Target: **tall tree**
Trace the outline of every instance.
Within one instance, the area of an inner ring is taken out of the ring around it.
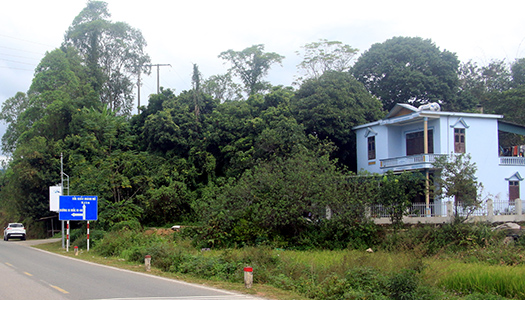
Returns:
[[[108,20],[111,16],[107,8],[107,3],[100,1],[88,1],[87,5],[74,20],[65,35],[64,46],[71,45],[78,49],[83,56],[93,82],[93,87],[99,92],[102,103],[110,105],[111,109],[121,114],[130,114],[132,106],[133,98],[132,94],[135,83],[133,79],[141,73],[149,74],[151,68],[147,66],[150,62],[150,58],[144,51],[146,42],[140,31],[123,22],[112,22]]]
[[[490,108],[489,101],[493,95],[501,93],[511,88],[512,84],[511,74],[507,64],[504,60],[493,60],[488,64],[484,66],[480,66],[471,60],[461,64],[458,72],[459,78],[459,82],[457,100],[452,110],[457,111],[474,111],[477,106],[486,108]]]
[[[2,110],[0,114],[0,120],[5,121],[8,127],[5,133],[2,137],[2,151],[6,154],[12,154],[16,147],[16,143],[23,129],[19,121],[19,116],[29,108],[29,98],[24,92],[17,92],[15,96],[8,99],[2,103]]]
[[[356,171],[355,146],[355,134],[351,127],[377,120],[385,116],[380,101],[373,97],[349,72],[326,72],[318,79],[307,80],[296,93],[293,102],[292,110],[298,122],[304,126],[307,133],[317,137],[322,140],[328,139],[334,143],[338,149],[333,155],[352,170]]]
[[[254,45],[241,51],[229,50],[221,53],[219,57],[229,62],[231,65],[230,71],[234,74],[239,76],[245,87],[245,90],[248,95],[252,95],[263,91],[269,88],[269,83],[262,81],[263,77],[267,75],[270,68],[273,64],[278,63],[280,64],[285,57],[273,52],[264,52],[264,45],[260,44],[258,45]]]
[[[395,37],[382,43],[376,43],[359,58],[352,69],[354,75],[370,92],[381,100],[385,109],[390,110],[398,103],[407,103],[419,105],[431,102],[438,102],[445,107],[454,101],[458,83],[457,73],[459,61],[455,54],[445,50],[441,51],[430,39],[425,40],[418,37]]]
[[[208,94],[214,99],[221,103],[223,102],[230,101],[240,100],[242,97],[242,89],[240,85],[232,81],[231,73],[227,73],[223,75],[214,75],[205,80],[202,87],[204,93]]]
[[[197,64],[193,64],[193,69],[192,82],[194,101],[195,107],[194,111],[197,122],[199,120],[201,99],[200,93],[201,91],[201,78],[202,76],[198,68]]]
[[[522,59],[517,59],[511,66],[512,79],[513,87],[515,88],[525,84],[525,58],[520,58]]]
[[[329,41],[325,39],[320,39],[319,41],[306,44],[301,48],[304,50],[303,57],[303,61],[298,66],[298,68],[304,71],[307,79],[310,78],[319,78],[324,72],[331,71],[342,72],[347,71],[350,69],[352,61],[357,54],[358,50],[339,41]],[[301,52],[297,51],[297,55],[301,55]]]

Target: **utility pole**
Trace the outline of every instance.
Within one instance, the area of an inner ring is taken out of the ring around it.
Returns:
[[[153,64],[149,65],[143,65],[140,67],[157,67],[157,94],[161,93],[160,92],[160,75],[159,77],[160,71],[160,67],[163,66],[172,66],[169,64]],[[140,69],[139,67],[138,81],[138,85],[137,83],[138,89],[138,104],[137,108],[140,107],[140,90],[141,86],[140,77]]]
[[[60,173],[61,179],[61,195],[64,195],[64,176],[66,176],[67,187],[67,195],[69,195],[69,176],[63,172],[63,153],[61,153],[61,159],[60,163],[61,163],[60,167],[61,175]],[[62,236],[62,248],[64,248],[65,247],[64,242],[64,220],[61,220]],[[67,224],[69,230],[69,221],[67,221]],[[69,238],[69,232],[68,234],[68,240]]]
[[[172,66],[169,64],[154,64],[150,65],[145,65],[143,66],[157,67],[157,94],[161,93],[160,92],[160,84],[159,86],[160,80],[160,67],[163,66]]]

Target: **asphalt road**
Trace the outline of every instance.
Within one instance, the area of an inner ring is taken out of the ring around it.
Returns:
[[[104,299],[180,300],[253,300],[253,297],[207,287],[135,272],[110,267],[83,261],[51,253],[30,247],[31,241],[12,240],[7,242],[0,240],[0,300],[81,300]]]

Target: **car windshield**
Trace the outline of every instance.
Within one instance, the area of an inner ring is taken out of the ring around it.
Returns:
[[[15,228],[19,228],[23,227],[23,224],[11,224],[10,227]]]

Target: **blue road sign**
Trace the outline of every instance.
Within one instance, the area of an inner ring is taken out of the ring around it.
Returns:
[[[59,220],[69,220],[92,221],[98,219],[98,196],[60,196],[59,205]]]

